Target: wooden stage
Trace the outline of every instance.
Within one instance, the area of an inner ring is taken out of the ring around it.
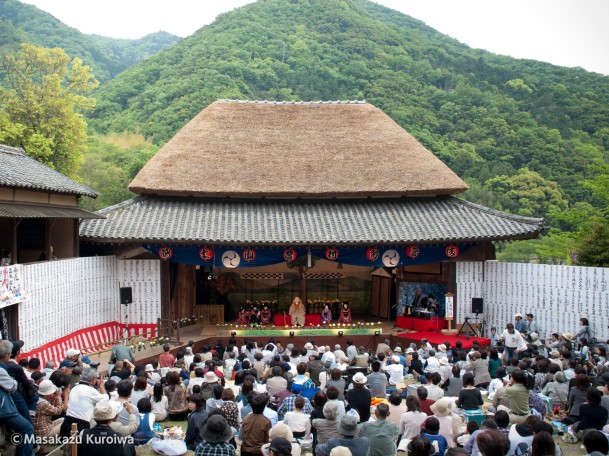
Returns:
[[[390,339],[392,348],[398,344],[405,348],[412,342],[417,343],[426,335],[433,345],[449,340],[454,347],[455,336],[445,335],[434,332],[411,331],[406,328],[397,327],[393,321],[381,320],[370,321],[370,317],[365,318],[361,317],[353,319],[357,321],[368,322],[371,328],[379,328],[379,336],[368,329],[368,334],[357,334],[359,327],[348,332],[343,328],[344,333],[342,337],[326,333],[323,329],[317,330],[310,327],[301,329],[303,335],[299,335],[299,330],[294,330],[294,336],[288,335],[292,328],[273,328],[269,326],[262,330],[249,330],[243,335],[238,334],[234,337],[241,346],[246,338],[255,340],[260,345],[266,344],[271,337],[280,342],[284,347],[290,343],[300,347],[311,340],[318,345],[322,344],[329,345],[333,348],[336,343],[341,344],[345,348],[347,339],[352,339],[356,346],[363,346],[367,349],[375,350],[378,344],[386,339]],[[227,323],[227,328],[222,325],[206,325],[196,324],[180,328],[180,343],[171,343],[171,352],[175,354],[186,347],[189,341],[194,341],[194,353],[200,352],[204,344],[216,345],[219,339],[226,346],[230,337],[230,333],[235,330],[234,321],[231,328],[231,323]],[[146,364],[157,358],[163,351],[160,345],[149,348],[149,344],[145,344],[147,348],[135,352],[136,364]],[[107,371],[110,351],[99,354],[92,354],[88,356],[95,362],[100,362],[100,368],[102,372]],[[467,338],[460,335],[464,347],[468,347],[475,338]],[[414,323],[428,325],[435,322],[428,320]],[[483,345],[486,340],[478,338]],[[243,327],[235,332],[242,333]],[[280,335],[274,335],[280,330]],[[355,330],[355,334],[348,333]]]

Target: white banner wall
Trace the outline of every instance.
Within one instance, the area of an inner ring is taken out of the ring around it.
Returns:
[[[116,320],[118,316],[119,306],[118,285],[115,256],[108,257],[94,257],[42,262],[24,266],[24,280],[29,299],[19,304],[19,325],[20,337],[25,343],[24,351],[46,344],[78,330]]]
[[[128,314],[128,323],[137,324],[156,323],[157,319],[161,317],[161,299],[160,260],[117,260],[118,281],[120,287],[131,287],[133,302],[125,308],[120,321],[126,323],[124,316]]]
[[[514,322],[513,315],[517,312],[524,314],[533,313],[541,329],[539,337],[546,338],[553,332],[576,332],[579,326],[579,318],[584,317],[589,319],[593,333],[598,339],[607,339],[609,319],[609,268],[598,268],[512,263],[490,261],[485,263],[477,262],[457,263],[457,300],[458,306],[457,321],[462,322],[464,316],[471,316],[471,297],[484,297],[485,312],[484,317],[487,337],[491,326],[496,326],[500,333],[508,322]]]

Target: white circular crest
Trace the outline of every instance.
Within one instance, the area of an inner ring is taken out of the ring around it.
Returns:
[[[385,267],[395,267],[399,264],[400,260],[400,256],[398,252],[395,250],[391,249],[386,251],[385,251],[382,257],[382,262]]]
[[[240,262],[240,256],[236,251],[230,250],[229,251],[225,251],[222,256],[222,264],[227,268],[235,268],[239,266]]]

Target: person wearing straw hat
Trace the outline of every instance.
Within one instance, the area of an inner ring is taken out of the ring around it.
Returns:
[[[112,429],[110,424],[117,419],[117,412],[115,407],[109,402],[98,402],[93,409],[92,418],[97,424],[92,428],[84,429],[81,434],[81,438],[78,445],[78,454],[90,456],[108,456],[112,455],[135,456],[135,449],[132,443],[126,443],[126,438]]]
[[[456,445],[453,437],[458,435],[460,430],[461,418],[458,416],[452,413],[454,406],[454,402],[448,398],[441,398],[431,405],[430,409],[439,422],[440,424],[439,434],[445,437],[448,443],[450,448],[455,447]]]
[[[195,448],[195,456],[235,456],[235,447],[228,442],[232,437],[232,430],[223,416],[216,414],[209,417],[201,430],[202,442]]]
[[[284,424],[280,422],[277,425],[273,426],[269,433],[270,442],[265,444],[261,448],[262,454],[265,456],[270,456],[270,444],[274,439],[281,438],[285,439],[290,442],[292,447],[291,456],[301,456],[301,448],[299,443],[294,440],[292,431],[289,427]]]
[[[50,380],[43,380],[39,386],[38,394],[40,398],[36,407],[36,412],[32,420],[36,436],[41,437],[47,437],[58,436],[64,419],[63,417],[53,420],[52,417],[61,415],[64,411],[63,402],[61,395],[61,390],[56,387]]]
[[[337,438],[332,438],[325,444],[318,445],[316,448],[316,456],[329,456],[334,448],[339,447],[347,447],[351,452],[353,456],[368,456],[370,445],[369,441],[367,437],[356,437],[359,433],[360,427],[357,423],[357,419],[353,416],[349,415],[345,415],[338,424],[337,427],[339,434],[343,437]]]
[[[357,372],[352,379],[352,384],[353,388],[348,390],[346,396],[346,401],[352,409],[356,409],[360,418],[360,422],[368,421],[370,417],[371,393],[366,387],[367,378],[363,373]]]

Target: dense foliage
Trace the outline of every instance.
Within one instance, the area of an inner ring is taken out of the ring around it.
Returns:
[[[138,130],[160,145],[209,103],[219,98],[290,100],[366,99],[378,106],[435,153],[472,186],[465,198],[523,216],[548,217],[552,235],[544,241],[529,243],[528,252],[549,261],[566,261],[568,247],[574,244],[573,236],[565,238],[563,232],[575,232],[582,227],[562,222],[556,215],[585,202],[593,212],[600,202],[583,183],[599,175],[592,164],[608,161],[609,145],[609,78],[579,69],[562,68],[539,62],[513,59],[470,48],[431,29],[417,20],[364,0],[262,0],[221,16],[213,23],[177,45],[124,72],[101,88],[97,95],[98,103],[90,121],[99,132]]]
[[[130,161],[125,155],[128,147],[119,148],[102,135],[132,131],[160,146],[208,104],[219,98],[301,100],[367,99],[404,127],[469,183],[471,189],[463,197],[488,206],[526,216],[547,217],[549,230],[544,239],[500,246],[500,255],[504,260],[566,262],[572,249],[580,251],[604,233],[607,200],[607,162],[609,158],[609,78],[579,69],[563,68],[540,62],[515,59],[473,49],[435,31],[419,21],[366,0],[263,0],[221,15],[215,22],[175,45],[130,68],[102,85],[96,94],[97,106],[88,118],[91,129],[101,136],[90,139],[83,174],[83,179],[99,166],[116,179],[88,183],[101,193],[105,205],[124,199],[124,182],[141,161]],[[105,49],[104,54],[124,55],[102,39],[87,37]],[[0,40],[23,33],[21,28],[13,33],[0,31]],[[153,151],[153,147],[140,149],[139,158]],[[593,264],[598,255],[582,256]]]
[[[67,26],[52,16],[31,5],[24,4],[16,0],[1,0],[0,5],[0,46],[15,45],[22,43],[27,43],[49,48],[60,47],[71,57],[80,57],[87,65],[91,65],[98,80],[106,81],[127,68],[164,49],[179,41],[180,37],[164,32],[157,32],[136,40],[107,38],[93,35],[86,35],[73,28]]]
[[[0,87],[0,143],[24,148],[29,155],[67,175],[74,176],[81,163],[81,155],[87,127],[82,112],[92,108],[95,101],[88,96],[98,84],[87,66],[78,58],[71,60],[60,48],[50,49],[41,48],[23,43],[17,51],[0,55],[1,68],[8,83],[8,88]]]

